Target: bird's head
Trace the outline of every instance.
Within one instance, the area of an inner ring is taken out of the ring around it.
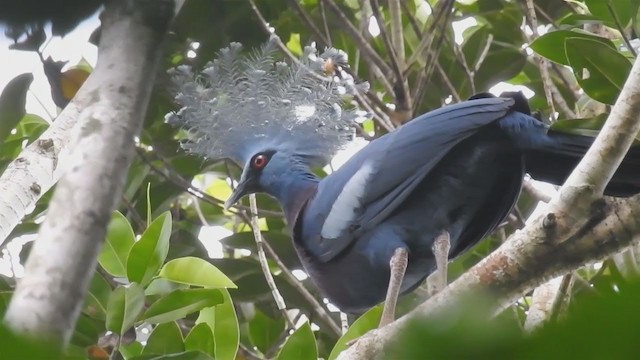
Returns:
[[[301,177],[309,179],[315,177],[308,169],[309,160],[300,155],[293,155],[289,152],[270,149],[258,152],[251,156],[244,166],[242,174],[237,186],[225,203],[225,208],[229,208],[239,201],[244,196],[254,193],[263,192],[273,196],[280,200],[281,194],[286,194],[288,185],[293,181],[297,180]]]
[[[273,37],[264,46],[243,57],[241,44],[235,43],[220,51],[218,57],[197,74],[189,66],[180,66],[170,71],[176,92],[175,101],[181,106],[180,110],[167,115],[167,122],[187,130],[181,146],[188,151],[214,159],[227,158],[244,167],[240,183],[226,204],[227,208],[248,193],[265,192],[277,198],[282,203],[288,200],[285,191],[290,181],[312,176],[308,167],[319,165],[318,160],[326,160],[354,137],[353,121],[358,117],[356,109],[349,101],[355,93],[368,91],[368,83],[357,84],[344,70],[348,66],[346,53],[329,47],[319,55],[313,47],[305,47],[300,59],[290,64],[279,60],[277,38]]]

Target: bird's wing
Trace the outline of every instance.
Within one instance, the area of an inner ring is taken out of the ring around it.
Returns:
[[[455,145],[477,132],[480,128],[502,118],[510,111],[515,101],[507,98],[490,98],[467,101],[444,107],[420,116],[396,130],[373,141],[356,154],[340,168],[320,182],[316,195],[309,202],[303,216],[304,226],[300,237],[308,251],[321,261],[330,260],[351,244],[358,233],[374,227],[389,216],[407,197],[422,180]]]

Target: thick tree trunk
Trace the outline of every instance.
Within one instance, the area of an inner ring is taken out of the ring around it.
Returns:
[[[544,212],[528,223],[524,229],[515,233],[497,250],[464,274],[441,292],[420,305],[410,313],[385,327],[367,334],[351,347],[341,353],[338,359],[345,360],[385,358],[385,346],[404,330],[411,319],[422,316],[428,316],[456,305],[463,298],[475,296],[479,292],[488,292],[495,296],[494,308],[496,312],[510,305],[525,292],[554,277],[562,275],[587,263],[612,254],[633,243],[634,235],[640,233],[640,194],[628,199],[602,199],[603,190],[624,157],[640,128],[640,59],[637,59],[621,93],[603,129],[585,156]]]
[[[48,214],[27,262],[24,277],[18,284],[6,314],[5,321],[14,331],[35,337],[53,340],[63,347],[68,343],[96,265],[96,259],[103,241],[110,216],[121,194],[128,166],[134,152],[134,137],[140,131],[161,54],[161,44],[175,10],[173,0],[112,0],[107,3],[104,15],[97,67],[84,88],[86,96],[75,100],[81,118],[72,135],[71,142],[77,144],[71,151],[69,165],[57,188],[48,210]]]

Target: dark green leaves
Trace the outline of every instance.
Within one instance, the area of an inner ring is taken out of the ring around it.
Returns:
[[[534,51],[552,61],[571,67],[578,83],[591,98],[604,103],[613,104],[622,88],[631,68],[631,62],[618,51],[610,40],[577,30],[558,30],[544,35],[535,40],[530,46]]]
[[[575,29],[573,30],[559,30],[547,33],[539,37],[530,44],[530,48],[540,55],[550,60],[560,64],[569,66],[570,65],[568,57],[565,50],[565,43],[568,38],[587,39],[597,41],[607,46],[611,49],[615,51],[615,46],[610,40],[579,30]]]
[[[329,360],[335,359],[341,352],[347,348],[347,343],[363,335],[369,331],[378,327],[382,313],[382,306],[376,306],[368,311],[357,319],[349,328],[345,334],[337,341],[329,356]]]
[[[623,29],[629,26],[638,8],[637,3],[631,0],[585,0],[585,3],[589,9],[589,12],[594,16],[601,20],[608,26],[614,28]]]
[[[92,317],[99,319],[105,319],[109,299],[111,292],[111,288],[108,282],[100,274],[96,272],[91,282],[88,295],[87,296],[83,310],[84,313]]]
[[[232,300],[227,289],[220,289],[224,299],[224,303],[218,305],[214,308],[215,314],[215,321],[214,334],[216,347],[215,348],[215,358],[219,360],[234,360],[239,346],[240,334],[237,316]]]
[[[292,334],[291,334],[278,354],[277,360],[316,360],[318,356],[316,341],[310,326],[308,322],[305,323]]]
[[[130,281],[139,283],[143,285],[147,285],[157,273],[164,261],[167,255],[169,247],[169,240],[171,235],[172,219],[170,212],[165,212],[153,221],[143,234],[139,241],[134,244],[128,256],[127,263],[127,275]]]
[[[211,329],[207,323],[201,323],[194,326],[184,340],[185,350],[190,351],[199,351],[203,353],[207,354],[213,357],[215,356],[215,346],[213,334]]]
[[[106,326],[108,330],[121,335],[132,326],[143,309],[144,305],[144,294],[143,289],[139,284],[133,283],[126,287],[122,286],[115,289],[112,293],[107,306]]]
[[[16,126],[26,113],[25,108],[27,91],[33,80],[33,74],[29,73],[24,73],[11,80],[2,91],[0,95],[0,145]]]
[[[169,322],[156,326],[149,337],[142,353],[143,355],[152,354],[166,354],[179,353],[185,350],[181,331],[178,325],[174,322]]]
[[[152,304],[143,315],[141,319],[151,323],[162,323],[177,320],[182,318],[189,314],[202,309],[208,307],[222,303],[224,299],[219,290],[213,289],[180,289],[174,291]]]
[[[202,259],[194,257],[185,257],[171,260],[163,266],[160,272],[159,277],[179,283],[210,288],[236,288],[236,285],[224,274],[212,264]]]
[[[252,344],[263,353],[266,353],[279,339],[282,333],[285,329],[285,322],[283,317],[279,317],[275,319],[270,318],[260,311],[256,311],[254,316],[249,323],[249,336]]]
[[[130,251],[135,242],[135,235],[129,223],[122,213],[116,211],[113,215],[107,231],[106,240],[98,260],[101,266],[110,274],[117,277],[127,277],[127,259]]]
[[[609,104],[614,104],[626,80],[631,68],[631,63],[627,58],[614,49],[599,41],[591,39],[577,38],[569,38],[565,40],[565,51],[571,67],[578,82],[585,92],[592,98],[601,102]]]

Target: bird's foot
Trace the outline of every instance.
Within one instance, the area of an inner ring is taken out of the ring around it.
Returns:
[[[404,277],[408,262],[408,250],[405,248],[397,248],[395,251],[390,261],[390,279],[379,327],[380,328],[394,321],[395,317],[395,311],[397,300],[399,296],[402,282]]]
[[[436,271],[428,278],[429,286],[428,285],[429,292],[429,296],[432,296],[439,292],[447,286],[448,279],[447,281],[448,262],[450,247],[450,236],[447,231],[443,231],[435,240],[433,244],[432,249],[436,262]]]

